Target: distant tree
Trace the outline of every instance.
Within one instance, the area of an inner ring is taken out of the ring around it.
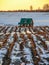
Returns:
[[[41,10],[39,6],[38,9],[39,10]]]
[[[33,9],[32,4],[30,7],[31,12]]]
[[[44,10],[49,10],[49,4],[45,4],[43,7]]]

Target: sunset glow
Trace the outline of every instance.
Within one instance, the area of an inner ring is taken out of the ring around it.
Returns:
[[[49,0],[0,0],[0,10],[22,10],[20,9],[25,10],[23,9],[27,10],[25,9],[29,10],[31,5],[33,6],[33,9],[38,9],[40,6],[41,10],[44,4],[49,4]]]

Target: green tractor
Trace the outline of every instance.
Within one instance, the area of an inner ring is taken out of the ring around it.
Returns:
[[[18,23],[20,27],[21,26],[33,26],[33,22],[32,18],[21,18],[20,22]]]

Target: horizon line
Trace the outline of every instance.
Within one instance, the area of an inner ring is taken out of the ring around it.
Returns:
[[[0,12],[20,12],[18,11],[22,12],[26,12],[24,11],[29,12],[34,12],[38,11],[36,12],[45,11],[49,11],[49,10],[39,9],[40,10],[35,9],[37,10],[0,10]]]

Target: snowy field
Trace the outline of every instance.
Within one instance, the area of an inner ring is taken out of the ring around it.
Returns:
[[[49,65],[49,26],[42,26],[44,27],[40,26],[28,27],[24,27],[10,26],[0,26],[0,65]]]
[[[36,26],[40,26],[47,25],[49,26],[49,12],[0,12],[0,24],[7,24],[18,25],[18,22],[20,22],[20,19],[23,18],[32,18],[34,22],[35,27]]]

